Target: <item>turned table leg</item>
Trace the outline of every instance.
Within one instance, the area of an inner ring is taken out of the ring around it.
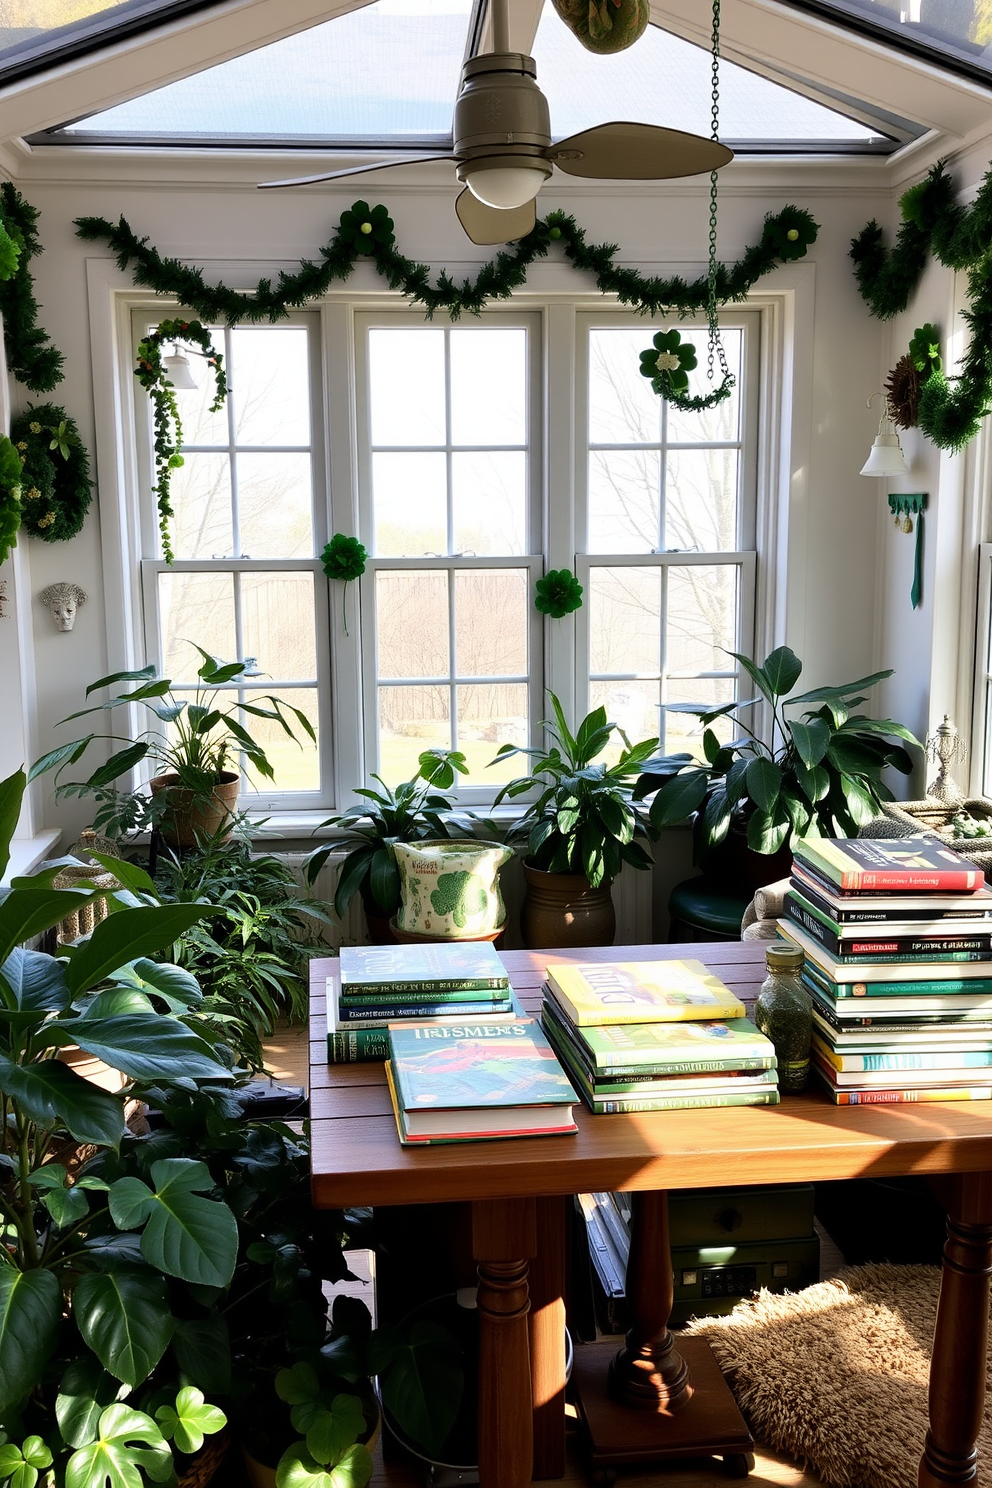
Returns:
[[[929,1427],[919,1471],[919,1488],[938,1488],[975,1483],[977,1472],[976,1440],[983,1420],[992,1257],[992,1172],[956,1175],[949,1186],[947,1230],[929,1384]]]
[[[533,1397],[534,1443],[534,1478],[540,1480],[564,1477],[565,1467],[565,1324],[564,1283],[567,1217],[566,1206],[571,1200],[558,1197],[537,1199],[537,1255],[530,1268],[529,1281],[531,1309],[529,1316],[530,1349]]]
[[[479,1463],[481,1488],[528,1488],[532,1480],[534,1439],[528,1319],[529,1309],[528,1260],[537,1253],[535,1200],[511,1199],[499,1201],[475,1201],[472,1206],[473,1253],[478,1264],[479,1362]]]
[[[670,1253],[667,1192],[642,1192],[633,1194],[631,1240],[626,1277],[626,1293],[631,1322],[624,1348],[615,1355],[609,1370],[610,1387],[616,1399],[625,1405],[648,1410],[677,1410],[691,1398],[692,1391],[687,1364],[674,1346],[674,1338],[668,1326],[674,1300],[674,1280],[670,1262]]]

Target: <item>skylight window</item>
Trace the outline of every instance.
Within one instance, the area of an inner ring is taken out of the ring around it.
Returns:
[[[539,82],[549,101],[556,137],[563,137],[609,119],[628,119],[710,135],[710,55],[706,50],[652,25],[634,46],[616,55],[599,56],[587,51],[546,4],[534,46]],[[829,149],[891,150],[894,142],[884,134],[781,85],[723,59],[720,70],[720,138],[737,150]]]
[[[0,0],[0,80],[6,82],[87,52],[109,40],[116,41],[204,7],[212,0]]]
[[[992,9],[987,0],[785,0],[792,8],[820,15],[865,35],[869,35],[949,69],[988,83],[992,70]]]
[[[96,138],[109,142],[135,139],[146,142],[237,142],[271,140],[292,144],[325,141],[418,140],[449,137],[472,11],[471,0],[380,0],[365,7],[92,116],[58,132],[61,139]]]

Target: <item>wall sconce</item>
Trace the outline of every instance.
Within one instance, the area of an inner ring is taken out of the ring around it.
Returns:
[[[174,343],[172,353],[162,359],[163,369],[173,388],[177,390],[195,390],[199,385],[193,374],[192,368],[187,352]]]
[[[884,399],[884,408],[870,453],[860,472],[862,476],[883,478],[908,474],[908,469],[894,424],[889,403],[886,395],[876,391],[867,400],[868,408],[876,395]]]
[[[924,529],[923,515],[927,504],[927,493],[889,493],[888,502],[896,527],[908,534],[913,532],[913,519],[915,515],[916,540],[915,545],[914,574],[911,592],[911,602],[914,609],[920,606],[922,595],[923,537]]]

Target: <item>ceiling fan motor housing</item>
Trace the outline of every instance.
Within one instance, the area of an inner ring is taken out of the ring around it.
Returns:
[[[546,156],[551,144],[549,106],[537,84],[535,59],[520,53],[487,53],[468,60],[463,67],[461,90],[454,111],[454,151],[458,159],[458,179],[465,181],[467,171],[525,165],[550,176],[553,166]]]

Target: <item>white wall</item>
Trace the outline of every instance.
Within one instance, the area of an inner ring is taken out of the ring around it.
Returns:
[[[882,665],[897,665],[899,693],[918,719],[925,695],[926,647],[906,635],[903,610],[887,606],[876,638],[876,580],[879,544],[894,546],[878,516],[877,484],[858,477],[877,419],[864,402],[878,386],[887,331],[869,317],[858,296],[847,255],[850,238],[879,207],[870,162],[847,165],[732,166],[725,174],[721,198],[720,255],[730,260],[759,235],[764,215],[790,202],[809,208],[822,226],[820,238],[804,265],[782,271],[782,283],[795,284],[798,326],[792,427],[799,432],[779,491],[788,520],[784,589],[772,642],[787,641],[805,659],[805,684],[844,681]],[[101,246],[78,241],[71,222],[76,215],[126,216],[134,230],[166,253],[206,265],[223,264],[227,280],[244,288],[275,266],[291,267],[330,238],[340,212],[359,195],[386,203],[395,221],[398,247],[411,257],[470,274],[487,255],[468,244],[455,223],[448,186],[409,186],[382,176],[339,189],[258,194],[251,185],[215,182],[204,162],[145,164],[143,180],[133,164],[110,162],[86,182],[55,154],[40,153],[16,184],[39,210],[44,254],[34,264],[42,321],[66,356],[66,380],[51,396],[75,417],[92,451],[94,429],[86,273],[86,257],[110,258]],[[83,686],[106,670],[108,643],[103,594],[99,514],[96,501],[82,533],[66,545],[28,540],[33,595],[54,580],[73,579],[90,595],[70,634],[57,633],[47,612],[32,602],[38,749],[45,750],[57,740],[54,722],[80,705]],[[621,259],[658,273],[703,271],[707,209],[705,183],[676,183],[639,190],[579,183],[546,188],[540,203],[573,212],[593,241],[620,241]],[[593,288],[571,270],[542,264],[529,281],[544,294]],[[49,800],[45,819],[66,825],[70,838],[87,819],[87,807]],[[365,267],[351,281],[359,291],[383,288]]]

